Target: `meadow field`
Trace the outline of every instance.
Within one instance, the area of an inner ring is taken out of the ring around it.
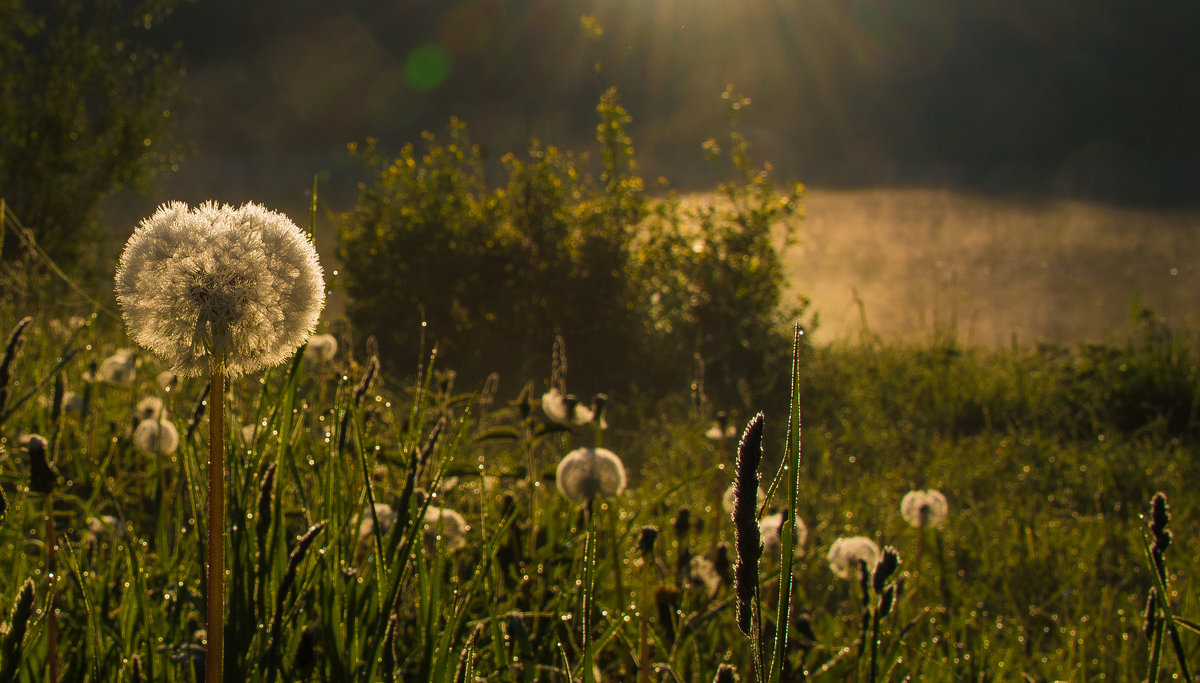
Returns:
[[[230,381],[224,398],[227,477],[225,681],[562,680],[938,680],[1013,681],[1178,679],[1200,667],[1195,561],[1200,533],[1194,490],[1200,474],[1200,348],[1190,328],[1167,326],[1155,310],[1134,310],[1120,334],[1094,342],[1050,326],[1017,337],[1060,343],[1014,344],[998,331],[1015,311],[1036,322],[1059,312],[1086,315],[1087,302],[1024,300],[1006,282],[1067,296],[1059,281],[1017,277],[1021,268],[1054,270],[1078,238],[1100,250],[1105,244],[1069,229],[1087,221],[1057,204],[1039,208],[1005,233],[1042,238],[1015,260],[1016,243],[981,237],[991,229],[952,212],[987,211],[987,199],[961,200],[925,232],[879,216],[913,211],[939,194],[880,191],[866,195],[814,194],[792,267],[792,285],[820,302],[837,299],[817,280],[842,268],[865,304],[867,335],[822,307],[825,340],[795,347],[790,406],[713,405],[700,382],[645,409],[617,391],[601,414],[559,414],[555,391],[565,383],[570,340],[547,344],[543,374],[466,385],[428,353],[410,377],[381,373],[375,350],[346,326],[322,320],[316,337],[287,364]],[[4,266],[0,322],[8,341],[0,370],[0,482],[6,503],[0,533],[0,595],[4,596],[0,681],[45,681],[52,663],[60,681],[203,681],[206,530],[204,473],[210,426],[207,378],[180,378],[130,340],[108,290],[73,290],[52,272],[18,264]],[[752,515],[762,518],[762,558],[747,570],[723,496],[733,480],[744,431],[762,407],[762,457]],[[574,484],[566,455],[602,445],[623,461],[621,472]],[[852,198],[879,241],[848,240],[849,224],[827,225],[825,208]],[[1118,256],[1136,213],[1114,212],[1099,226],[1118,246],[1089,261],[1141,267]],[[866,276],[902,267],[928,267],[928,280],[895,288]],[[907,493],[938,490],[947,502],[915,515],[901,504]],[[743,635],[735,574],[754,587],[750,635]],[[846,538],[869,538],[873,551],[846,559]],[[952,244],[968,253],[959,264],[928,260]],[[797,522],[795,535],[778,531],[785,508]],[[1147,282],[1143,298],[1178,301]],[[1096,273],[1120,297],[1125,280]],[[1166,494],[1152,530],[1151,498]],[[874,566],[886,554],[898,567]],[[1196,270],[1179,262],[1177,278]]]
[[[952,334],[967,345],[994,348],[1045,343],[1109,342],[1126,339],[1135,298],[1172,326],[1195,329],[1200,322],[1200,306],[1193,295],[1200,283],[1195,256],[1200,250],[1200,213],[1194,209],[1125,206],[1061,198],[992,196],[959,190],[919,188],[810,189],[806,201],[807,214],[798,244],[787,252],[788,279],[793,291],[811,297],[822,318],[817,338],[827,342],[860,340],[864,313],[868,331],[891,341],[919,341],[937,334]]]

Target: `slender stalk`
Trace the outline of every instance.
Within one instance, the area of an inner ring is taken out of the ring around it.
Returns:
[[[526,419],[526,434],[525,445],[527,465],[527,474],[529,481],[529,496],[530,518],[529,545],[527,558],[531,567],[537,567],[536,555],[537,551],[538,519],[538,498],[540,479],[538,475],[535,454],[535,446],[533,433],[532,422]]]
[[[615,588],[621,611],[628,603],[628,597],[625,592],[623,577],[623,563],[624,555],[622,551],[617,533],[616,522],[617,512],[613,504],[601,506],[608,509],[606,516],[612,551]]]
[[[723,516],[724,511],[723,505],[726,480],[725,473],[727,469],[725,465],[727,454],[727,440],[724,434],[724,426],[721,425],[722,433],[719,439],[717,448],[719,463],[717,468],[718,476],[713,477],[713,481],[715,490],[712,502],[713,517],[712,522],[712,540],[709,549],[714,549],[721,543],[721,533],[724,521]]]
[[[918,533],[918,543],[914,568],[913,589],[909,596],[909,600],[915,603],[917,594],[920,592],[921,584],[921,570],[927,531],[924,526],[917,527]]]
[[[870,649],[869,660],[868,679],[869,683],[875,683],[877,676],[877,664],[878,648],[880,639],[879,634],[879,630],[881,618],[880,614],[880,610],[877,606],[873,611],[871,617],[870,641],[869,645]]]
[[[594,658],[593,645],[591,634],[592,623],[591,616],[594,601],[593,590],[594,586],[595,538],[596,533],[594,499],[589,499],[586,504],[587,532],[585,547],[583,573],[582,617],[581,621],[582,629],[583,671],[582,680],[586,683],[595,683],[595,679],[593,667]]]
[[[1154,628],[1150,650],[1146,679],[1146,683],[1157,683],[1159,676],[1160,660],[1163,643],[1164,628],[1165,624],[1160,620]]]
[[[208,556],[206,606],[206,623],[207,643],[205,665],[206,683],[221,683],[223,678],[224,644],[223,640],[224,610],[224,442],[225,431],[223,406],[225,362],[223,358],[219,357],[214,360],[211,370],[209,398],[211,402],[210,413],[208,479],[208,513],[207,546]]]
[[[55,584],[57,579],[56,536],[56,530],[53,511],[53,495],[48,493],[45,497],[45,515],[47,559],[47,571],[49,580],[47,614],[47,635],[48,651],[47,655],[48,675],[48,681],[54,683],[58,681],[57,631],[57,620],[54,604],[56,595]]]
[[[639,609],[640,613],[639,632],[638,677],[638,683],[650,683],[650,651],[648,638],[649,602],[647,598],[649,594],[649,559],[645,558],[642,563],[639,596]]]

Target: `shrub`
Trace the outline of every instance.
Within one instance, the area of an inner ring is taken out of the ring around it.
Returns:
[[[96,231],[94,211],[102,200],[121,188],[140,188],[157,172],[173,165],[178,155],[169,138],[173,107],[177,101],[175,48],[162,49],[155,34],[179,0],[126,0],[30,2],[26,0],[1,0],[0,7],[0,63],[21,65],[0,71],[0,195],[55,260],[73,266]]]
[[[421,153],[409,144],[387,162],[373,141],[352,149],[374,178],[361,186],[356,206],[339,217],[339,255],[352,323],[377,337],[390,362],[416,365],[424,346],[437,345],[440,364],[452,366],[468,381],[479,381],[492,371],[522,381],[548,371],[547,357],[556,335],[567,339],[572,361],[571,388],[578,393],[637,387],[655,396],[690,382],[696,357],[702,360],[723,400],[731,400],[740,377],[755,376],[759,394],[773,389],[760,378],[784,375],[770,371],[788,347],[786,319],[801,315],[803,305],[781,307],[783,272],[776,245],[789,243],[803,190],[798,184],[781,196],[773,186],[769,167],[754,168],[745,139],[736,130],[736,114],[747,101],[726,92],[733,127],[729,157],[738,178],[717,188],[718,203],[690,209],[677,197],[657,202],[647,197],[626,128],[630,119],[612,89],[598,103],[598,169],[587,154],[575,154],[532,140],[524,155],[508,154],[500,159],[505,182],[489,187],[479,147],[470,140],[465,123],[452,119],[445,142],[426,132]],[[722,158],[714,141],[706,145],[714,162]]]

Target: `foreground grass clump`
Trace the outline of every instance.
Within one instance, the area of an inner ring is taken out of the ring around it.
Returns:
[[[699,385],[639,416],[612,397],[559,414],[565,348],[546,346],[545,375],[465,386],[431,354],[412,382],[383,375],[375,349],[342,332],[333,353],[298,354],[288,365],[229,381],[225,401],[228,429],[226,680],[710,680],[736,672],[742,679],[977,680],[1134,680],[1200,668],[1194,567],[1200,528],[1190,484],[1198,479],[1195,352],[1186,335],[1147,324],[1138,340],[1123,346],[983,352],[938,342],[920,346],[799,347],[796,369],[805,413],[764,412],[755,501],[762,539],[749,640],[739,627],[732,573],[738,555],[722,496],[733,481],[737,438],[757,407],[730,405],[722,427]],[[38,300],[13,288],[0,303],[0,329],[21,332],[6,352],[4,405],[0,410],[0,487],[6,503],[0,529],[0,681],[44,681],[53,660],[60,679],[202,681],[204,642],[204,472],[208,382],[170,376],[154,357],[133,351],[114,314],[66,296]],[[624,487],[588,486],[581,500],[559,494],[554,477],[564,457],[581,448],[621,461]],[[138,424],[147,419],[170,424],[179,437],[174,449],[138,444]],[[58,475],[52,496],[38,491],[29,434],[42,436],[47,463]],[[937,491],[923,517],[906,493]],[[1161,490],[1170,502],[1169,524],[1148,502]],[[845,554],[865,537],[878,555]],[[785,639],[779,621],[781,603],[789,613]],[[47,516],[57,539],[47,548]]]

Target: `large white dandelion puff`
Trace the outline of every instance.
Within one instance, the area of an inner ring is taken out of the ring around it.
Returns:
[[[301,230],[287,217],[252,203],[237,209],[209,202],[190,210],[183,202],[171,202],[141,223],[125,245],[116,273],[116,294],[131,338],[167,361],[175,373],[192,377],[209,371],[214,360],[223,359],[228,376],[245,374],[285,361],[314,329],[324,303],[323,273],[313,246]]]
[[[602,448],[579,448],[568,453],[560,462],[556,471],[556,486],[565,498],[578,502],[584,502],[598,496],[612,497],[623,493],[626,483],[626,474],[621,459],[610,450]]]

